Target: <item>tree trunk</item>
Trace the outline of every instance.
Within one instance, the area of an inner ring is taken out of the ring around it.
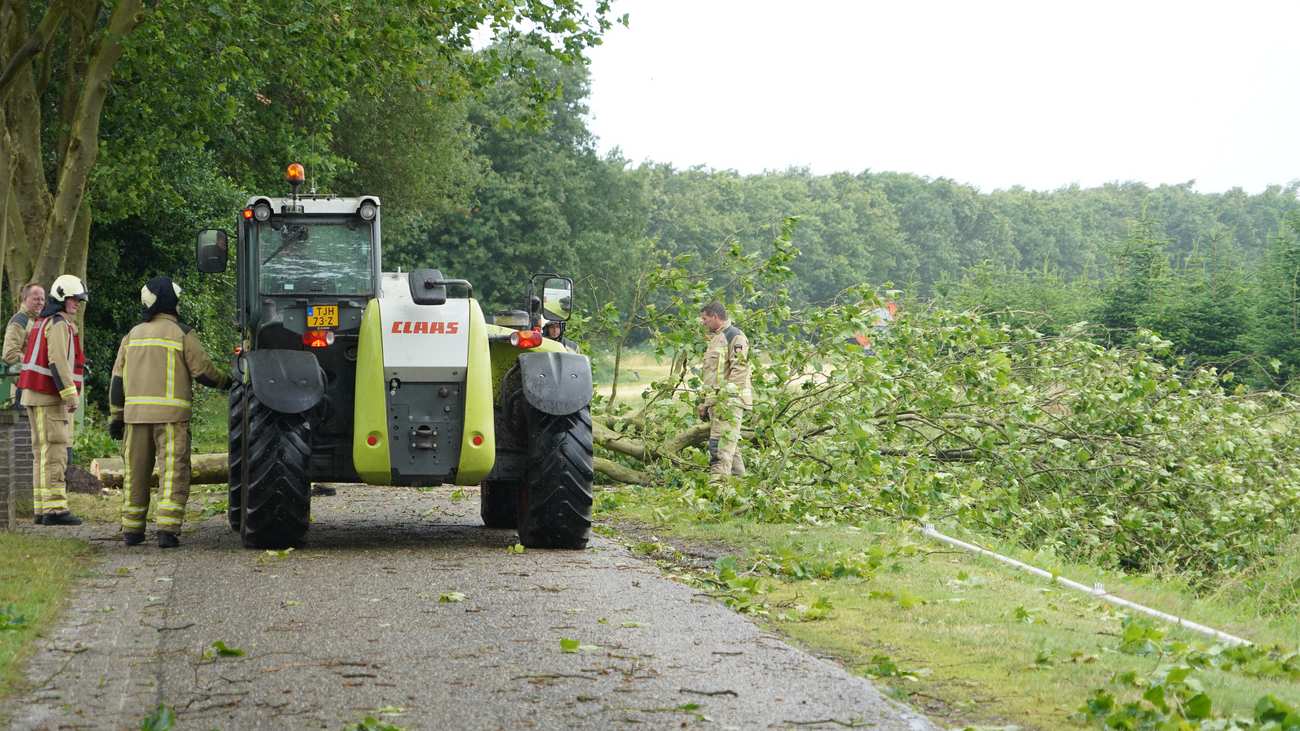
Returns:
[[[220,454],[199,454],[191,456],[191,484],[216,484],[228,482],[228,471],[227,454]],[[116,457],[93,459],[90,465],[90,473],[100,479],[105,487],[119,489],[123,487],[124,466],[123,459]],[[156,470],[151,475],[151,486],[158,485],[158,474]]]
[[[60,169],[54,200],[49,214],[45,244],[36,266],[36,280],[51,281],[65,270],[74,240],[90,174],[97,158],[99,143],[99,127],[113,69],[123,51],[123,40],[140,22],[141,0],[119,0],[85,74],[84,83],[75,113],[66,151]]]

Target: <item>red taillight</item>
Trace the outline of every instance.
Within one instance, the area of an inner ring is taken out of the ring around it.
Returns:
[[[253,212],[252,208],[246,208],[242,210],[242,215],[245,220],[252,219],[253,217]]]
[[[475,433],[472,438],[471,441],[474,446],[481,446],[484,441],[484,437],[480,434]]]
[[[543,337],[540,329],[511,332],[510,339],[511,344],[520,349],[528,349],[535,348],[541,345]]]
[[[376,446],[378,443],[378,436],[373,433],[368,435],[366,441],[369,446]]]
[[[322,348],[333,344],[335,340],[334,332],[330,330],[309,330],[303,333],[302,340],[303,344],[310,348]]]

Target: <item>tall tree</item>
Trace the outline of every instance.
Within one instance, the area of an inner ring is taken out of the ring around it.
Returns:
[[[1259,354],[1262,365],[1260,377],[1267,384],[1280,387],[1291,383],[1300,373],[1300,215],[1291,215],[1274,239],[1259,275],[1249,340],[1252,350]]]
[[[1145,214],[1133,223],[1132,231],[1115,258],[1116,266],[1113,275],[1105,285],[1102,304],[1098,316],[1100,323],[1107,328],[1113,343],[1124,343],[1130,340],[1139,324],[1145,322],[1151,303],[1156,300],[1168,281],[1168,266],[1165,248],[1167,243],[1156,221]]]
[[[424,236],[390,244],[394,262],[409,266],[430,265],[473,281],[477,290],[492,307],[519,307],[529,274],[553,270],[603,283],[623,281],[627,267],[622,255],[628,245],[643,235],[645,224],[638,177],[625,172],[625,162],[616,154],[600,157],[585,122],[588,75],[583,65],[563,65],[535,55],[535,77],[551,95],[539,119],[528,118],[532,83],[515,82],[499,84],[472,106],[470,117],[478,138],[474,151],[488,163],[467,206],[431,224]]]
[[[438,88],[439,93],[454,94],[489,85],[501,76],[528,70],[532,62],[513,52],[469,53],[474,33],[482,29],[516,41],[506,48],[534,48],[572,62],[608,28],[608,0],[600,0],[590,13],[578,0],[538,3],[527,0],[457,0],[434,4],[405,0],[328,0],[308,6],[286,0],[257,3],[185,0],[146,5],[140,0],[5,0],[0,9],[0,190],[4,266],[10,287],[31,277],[46,282],[63,270],[84,271],[92,210],[89,193],[101,149],[109,150],[125,170],[110,178],[120,184],[105,197],[116,212],[159,202],[157,183],[166,158],[177,153],[213,149],[215,164],[227,174],[269,181],[289,153],[312,165],[323,183],[352,167],[333,147],[335,125],[350,99],[373,98],[390,87]],[[113,139],[102,136],[101,122],[121,90],[121,101],[137,104],[121,110],[122,127],[144,148],[112,148]]]

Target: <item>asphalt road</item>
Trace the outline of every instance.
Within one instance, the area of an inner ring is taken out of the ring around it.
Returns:
[[[309,544],[284,556],[242,549],[221,518],[211,518],[183,536],[182,548],[162,553],[151,541],[129,549],[114,541],[111,526],[77,529],[106,547],[102,561],[75,595],[56,629],[39,646],[26,671],[34,691],[12,699],[7,714],[14,729],[135,728],[160,701],[177,710],[179,729],[339,729],[371,716],[407,729],[826,728],[929,729],[927,721],[880,695],[869,682],[784,643],[718,603],[667,577],[611,540],[597,538],[588,551],[507,553],[515,533],[481,528],[476,490],[431,490],[341,486],[337,497],[315,498]],[[244,653],[237,657],[212,656],[217,640]],[[579,652],[562,652],[561,639],[579,640]]]

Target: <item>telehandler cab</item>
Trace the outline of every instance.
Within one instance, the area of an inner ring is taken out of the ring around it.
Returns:
[[[414,486],[481,485],[481,516],[488,528],[516,528],[524,547],[584,548],[590,535],[593,470],[590,361],[541,336],[540,320],[568,320],[572,310],[573,280],[552,273],[535,276],[529,283],[525,318],[511,327],[487,323],[468,281],[444,277],[436,268],[394,273],[381,271],[381,203],[373,196],[347,198],[297,193],[304,177],[302,165],[289,165],[290,197],[251,197],[236,221],[235,251],[237,316],[240,334],[229,400],[229,522],[247,548],[277,548],[300,543],[309,528],[312,481]],[[197,235],[197,267],[203,273],[225,272],[230,241],[225,230],[204,230]]]

